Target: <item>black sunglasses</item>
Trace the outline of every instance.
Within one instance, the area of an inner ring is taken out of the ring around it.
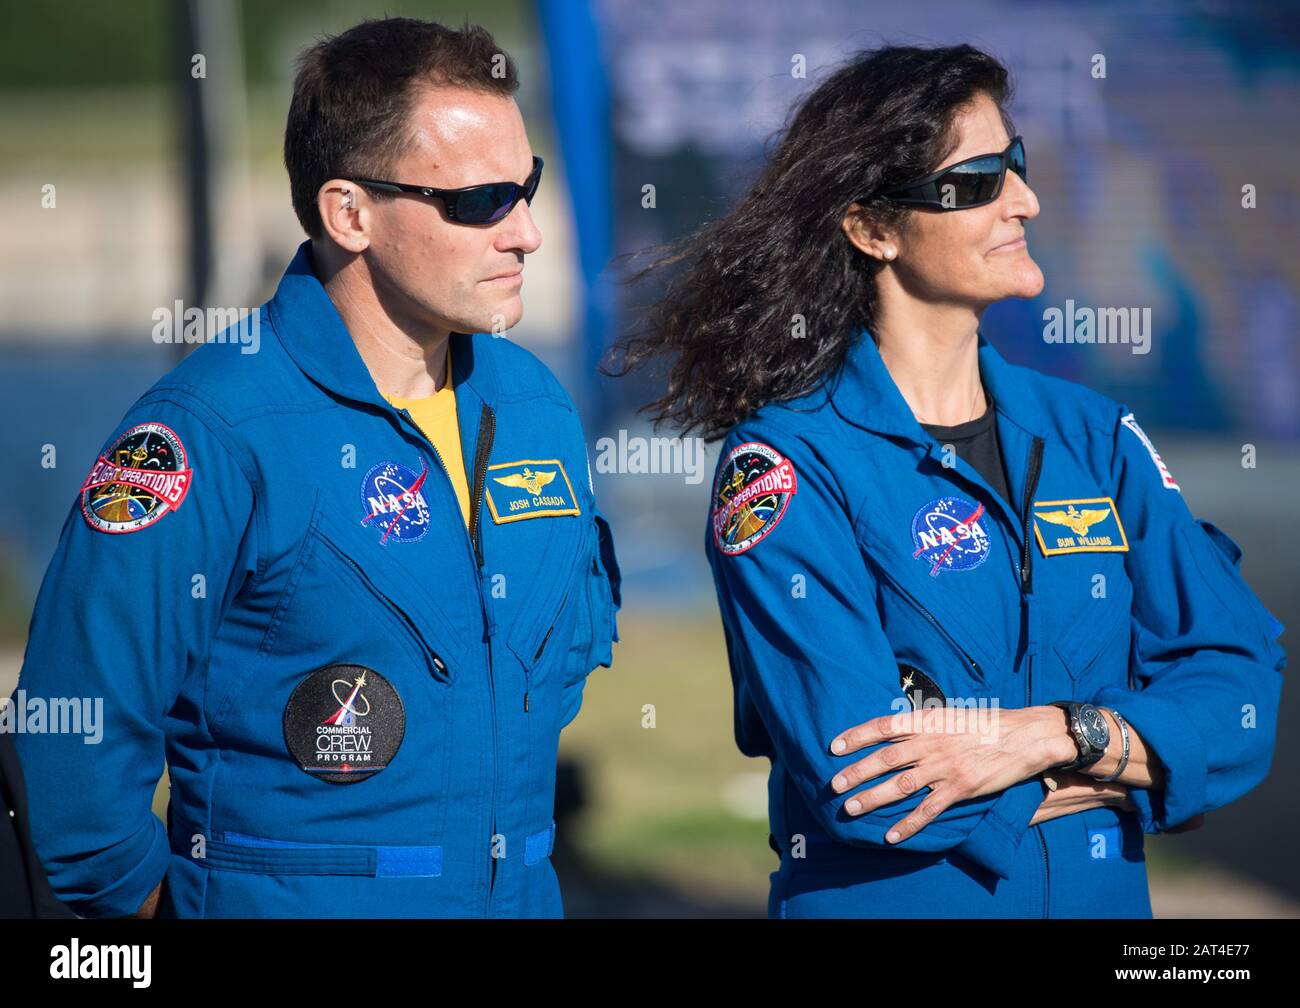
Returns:
[[[980,155],[964,160],[925,177],[880,193],[883,198],[900,204],[946,210],[956,210],[977,207],[993,202],[1001,193],[1008,167],[1027,182],[1026,159],[1022,136],[1015,136],[1002,153]]]
[[[539,184],[544,161],[541,157],[533,156],[533,169],[523,185],[512,182],[497,182],[453,189],[446,189],[365,178],[350,178],[353,183],[382,190],[409,193],[442,199],[448,218],[456,223],[472,225],[494,223],[508,215],[521,198],[530,204]]]

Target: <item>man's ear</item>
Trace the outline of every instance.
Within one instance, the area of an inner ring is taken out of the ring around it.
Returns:
[[[883,263],[894,260],[899,254],[899,244],[897,232],[880,226],[857,202],[850,204],[841,222],[841,227],[848,240],[861,252]]]
[[[323,184],[317,194],[317,207],[325,234],[342,249],[358,255],[367,249],[370,241],[371,205],[368,195],[356,184],[344,179],[330,179]]]

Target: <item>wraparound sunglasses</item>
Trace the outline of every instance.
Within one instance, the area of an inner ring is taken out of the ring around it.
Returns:
[[[402,192],[438,198],[443,201],[448,218],[456,223],[473,225],[493,223],[507,216],[521,198],[530,204],[539,184],[544,161],[541,157],[533,156],[533,169],[523,185],[512,182],[497,182],[453,189],[446,189],[365,178],[349,179],[356,184],[387,191]]]
[[[919,179],[881,192],[881,197],[900,204],[946,210],[956,210],[977,207],[993,202],[1001,193],[1008,167],[1027,182],[1026,159],[1022,136],[1015,136],[1002,153],[979,155],[962,161]]]

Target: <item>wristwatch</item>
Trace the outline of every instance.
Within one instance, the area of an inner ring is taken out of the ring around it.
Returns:
[[[1066,711],[1070,731],[1076,744],[1078,755],[1073,761],[1053,768],[1062,771],[1071,771],[1089,767],[1102,758],[1109,743],[1109,727],[1100,709],[1094,705],[1069,701],[1057,701],[1050,704]]]

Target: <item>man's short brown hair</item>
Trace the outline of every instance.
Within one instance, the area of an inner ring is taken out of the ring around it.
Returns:
[[[330,178],[356,176],[386,178],[391,164],[405,151],[409,142],[408,119],[412,99],[422,85],[450,85],[511,97],[519,87],[515,64],[483,27],[467,24],[460,31],[432,22],[407,18],[389,18],[365,21],[336,36],[326,36],[300,55],[285,131],[284,152],[294,210],[309,237],[319,240],[324,232],[316,201],[321,186]],[[379,200],[392,196],[376,190],[372,195]]]

